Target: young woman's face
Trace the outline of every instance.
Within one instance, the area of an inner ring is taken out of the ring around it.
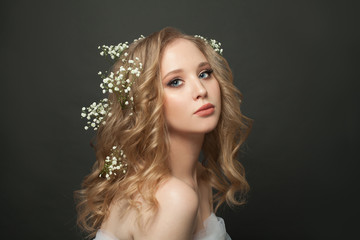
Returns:
[[[206,133],[212,131],[216,126],[218,122],[221,110],[221,96],[218,82],[212,73],[212,68],[205,57],[195,44],[188,40],[182,39],[176,39],[165,48],[161,62],[161,78],[164,89],[164,98],[165,102],[164,109],[167,125],[170,132],[187,133]]]

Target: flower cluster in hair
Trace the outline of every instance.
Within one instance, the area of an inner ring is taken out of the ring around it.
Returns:
[[[221,56],[223,52],[223,49],[221,47],[221,43],[213,39],[211,39],[209,40],[199,35],[195,35],[193,36],[201,39],[207,43],[213,48],[215,52],[218,52]]]
[[[88,130],[89,127],[92,127],[96,131],[99,127],[101,123],[103,124],[107,123],[103,120],[107,115],[111,116],[110,109],[111,109],[109,101],[107,98],[103,98],[99,103],[94,102],[88,107],[83,107],[82,110],[81,117],[84,118],[86,117],[88,121],[87,122],[87,126],[84,127],[85,130]]]
[[[113,71],[109,73],[99,71],[98,74],[102,80],[100,87],[103,93],[111,93],[115,95],[122,109],[131,109],[132,111],[129,115],[132,115],[134,104],[134,99],[131,93],[131,87],[133,84],[135,79],[139,77],[143,66],[138,57],[134,59],[128,59],[128,54],[126,51],[129,47],[128,42],[108,46],[104,45],[98,47],[101,56],[108,57],[116,61],[120,59],[123,65]],[[105,119],[107,116],[111,116],[111,106],[113,103],[106,98],[104,98],[97,103],[95,102],[88,107],[83,107],[82,110],[81,117],[87,119],[87,125],[83,128],[87,130],[91,127],[97,131],[101,124],[106,124]],[[137,41],[145,37],[142,34],[141,37],[133,41]]]
[[[105,162],[104,167],[102,171],[99,175],[99,177],[103,177],[107,179],[108,181],[112,176],[116,176],[119,174],[125,174],[127,171],[127,163],[125,162],[126,156],[123,151],[123,150],[116,146],[113,146],[111,150],[110,156],[105,157]]]

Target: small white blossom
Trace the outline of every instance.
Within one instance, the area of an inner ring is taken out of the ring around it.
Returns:
[[[118,149],[117,146],[113,146],[111,150],[110,151],[110,156],[106,156],[104,165],[103,169],[99,175],[99,177],[104,177],[109,180],[113,174],[115,177],[119,172],[123,174],[125,174],[127,170],[126,156],[122,154],[122,149]]]
[[[201,39],[211,46],[214,50],[214,51],[220,53],[218,54],[222,54],[223,50],[224,49],[220,49],[221,43],[213,39],[208,40],[205,38],[199,35],[196,35],[194,36]]]

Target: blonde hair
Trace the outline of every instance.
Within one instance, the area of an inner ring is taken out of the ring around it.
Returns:
[[[251,121],[240,113],[240,93],[233,84],[233,75],[226,60],[201,39],[186,35],[173,28],[166,28],[131,44],[128,50],[128,59],[134,59],[138,57],[143,64],[143,70],[139,78],[135,79],[132,91],[134,98],[134,114],[129,114],[130,110],[122,109],[115,97],[110,94],[109,98],[113,103],[111,116],[106,119],[106,124],[100,127],[97,134],[95,147],[97,160],[94,164],[92,172],[84,179],[81,190],[75,192],[78,214],[78,223],[92,238],[109,213],[109,207],[113,201],[126,200],[128,207],[124,212],[131,208],[155,212],[158,206],[155,196],[158,187],[171,174],[167,162],[169,150],[168,134],[163,111],[163,91],[160,79],[160,62],[163,51],[169,43],[178,38],[187,39],[195,44],[208,60],[214,71],[214,75],[218,81],[221,91],[222,110],[217,127],[211,132],[206,134],[202,150],[205,157],[203,164],[207,170],[212,187],[217,191],[214,197],[216,204],[216,211],[222,203],[226,202],[230,205],[238,205],[244,202],[243,196],[249,189],[243,166],[236,159],[238,150],[247,137],[251,127]],[[121,146],[127,157],[126,161],[128,168],[127,173],[115,179],[107,180],[98,177],[104,166],[104,160],[114,145]],[[124,63],[120,61],[113,66],[113,70],[118,69]],[[139,197],[146,202],[146,207],[138,201]],[[240,193],[240,197],[235,197],[236,193]]]

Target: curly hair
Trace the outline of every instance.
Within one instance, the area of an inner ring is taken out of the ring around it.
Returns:
[[[160,77],[160,61],[165,47],[171,42],[179,38],[186,39],[194,43],[207,59],[214,71],[214,75],[219,83],[221,94],[221,112],[219,121],[216,128],[211,132],[206,134],[202,149],[205,159],[202,163],[207,170],[208,179],[216,193],[214,197],[216,204],[215,210],[226,201],[231,206],[244,203],[244,197],[249,189],[243,166],[237,160],[237,153],[247,137],[251,128],[251,120],[243,115],[240,110],[241,94],[233,84],[233,78],[231,70],[226,60],[201,39],[187,35],[173,28],[168,27],[147,37],[134,42],[129,46],[127,59],[139,58],[143,64],[143,69],[140,77],[134,80],[132,91],[134,98],[134,114],[129,114],[129,110],[123,109],[111,93],[108,98],[113,102],[112,109],[112,115],[107,117],[106,124],[100,127],[97,133],[95,147],[97,160],[94,164],[92,171],[84,180],[82,184],[82,189],[75,192],[75,197],[77,202],[78,224],[84,231],[89,233],[89,237],[93,237],[109,213],[109,208],[112,202],[120,200],[126,200],[128,208],[124,212],[132,208],[138,210],[156,212],[158,205],[155,196],[158,186],[170,176],[170,170],[167,162],[169,151],[168,133],[163,110],[163,88]],[[113,145],[121,146],[127,157],[126,162],[128,166],[127,173],[109,181],[99,177],[107,157]],[[125,63],[120,61],[115,63],[112,69],[113,73]],[[139,201],[139,197],[146,202],[146,206]]]

